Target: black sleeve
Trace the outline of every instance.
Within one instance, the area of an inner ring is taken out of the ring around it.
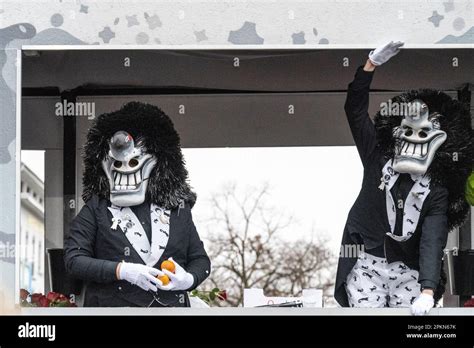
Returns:
[[[193,286],[189,290],[193,290],[198,286],[209,276],[211,269],[211,263],[209,258],[204,248],[204,245],[199,236],[193,221],[192,218],[191,212],[189,212],[189,217],[187,225],[189,235],[189,239],[187,255],[187,260],[186,271],[193,275],[194,279]]]
[[[446,245],[449,231],[447,221],[448,190],[444,190],[436,196],[431,203],[430,211],[423,221],[419,252],[420,256],[419,264],[420,268],[419,273],[419,282],[422,288],[428,288],[435,289],[439,282],[443,255],[443,251]]]
[[[113,261],[98,259],[94,258],[94,248],[97,230],[97,224],[93,208],[91,207],[92,203],[89,201],[81,210],[72,222],[69,236],[65,242],[64,259],[67,272],[80,279],[102,283],[111,282],[117,280],[116,275],[116,268],[118,263]]]
[[[344,106],[350,129],[361,159],[364,166],[370,155],[375,148],[376,142],[375,128],[373,123],[368,114],[370,84],[373,77],[373,72],[364,71],[362,66],[357,69],[354,80],[348,86],[346,101]]]

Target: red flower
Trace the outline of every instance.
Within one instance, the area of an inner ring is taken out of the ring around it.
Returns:
[[[228,300],[227,299],[227,295],[226,290],[223,290],[219,291],[217,295],[218,295],[219,300],[224,301]]]
[[[464,307],[474,307],[474,298],[473,298],[469,300],[464,303]]]
[[[39,300],[39,304],[38,302],[39,307],[49,307],[50,301],[46,296],[41,296]]]
[[[46,297],[49,301],[53,302],[59,299],[61,295],[61,294],[54,292],[50,291],[46,296]]]
[[[22,301],[26,301],[28,297],[31,294],[28,291],[24,289],[20,289],[20,298]]]
[[[33,293],[31,296],[31,303],[36,304],[38,304],[41,297],[45,296],[40,293]]]

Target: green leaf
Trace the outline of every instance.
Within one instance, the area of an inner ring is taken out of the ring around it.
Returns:
[[[70,305],[71,304],[67,301],[59,301],[55,303],[54,306],[55,307],[69,307]]]
[[[214,301],[216,297],[216,293],[215,292],[211,292],[209,295],[210,300],[213,301]]]
[[[220,289],[216,287],[217,288],[212,289],[211,293],[212,292],[219,292],[220,290]]]

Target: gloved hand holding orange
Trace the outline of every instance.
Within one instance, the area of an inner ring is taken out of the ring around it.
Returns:
[[[161,270],[167,270],[172,273],[174,273],[176,269],[176,267],[172,260],[166,260],[161,263]],[[162,275],[158,275],[157,278],[161,281],[164,286],[168,285],[170,282],[170,278],[165,274]]]
[[[176,268],[175,263],[171,260],[166,260],[161,263],[161,270],[165,270],[165,269],[172,273],[175,273]]]
[[[175,261],[171,258],[162,262],[161,267],[161,273],[165,273],[157,278],[162,282],[162,285],[158,284],[157,283],[157,287],[162,290],[171,291],[171,290],[176,291],[184,290],[185,291],[189,290],[193,285],[195,281],[194,276],[190,273],[189,273]]]

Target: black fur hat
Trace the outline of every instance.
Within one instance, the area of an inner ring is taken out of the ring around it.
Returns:
[[[131,102],[124,105],[120,110],[98,116],[89,131],[83,153],[84,164],[83,183],[84,190],[82,197],[86,203],[94,194],[102,198],[109,199],[109,183],[105,173],[102,168],[102,160],[107,156],[109,149],[109,140],[116,132],[122,130],[127,132],[138,142],[142,143],[148,152],[156,157],[157,163],[150,175],[147,190],[147,200],[166,209],[172,209],[177,207],[181,201],[185,201],[192,207],[196,200],[196,194],[191,189],[187,181],[188,176],[180,146],[180,139],[170,118],[160,109],[154,105],[137,102]]]
[[[468,107],[462,103],[452,98],[443,92],[429,89],[410,91],[391,99],[393,103],[411,102],[416,99],[420,99],[427,104],[430,113],[436,112],[442,115],[438,119],[442,130],[446,132],[447,138],[437,151],[428,171],[432,183],[444,186],[449,191],[448,221],[449,229],[462,225],[467,215],[469,206],[465,199],[465,189],[466,181],[473,168],[474,162],[474,155],[473,132],[471,125],[471,117]],[[387,159],[393,158],[395,141],[392,135],[393,128],[400,125],[402,116],[382,116],[380,110],[374,118],[378,141],[378,145]],[[453,160],[455,152],[457,155],[457,161]]]

